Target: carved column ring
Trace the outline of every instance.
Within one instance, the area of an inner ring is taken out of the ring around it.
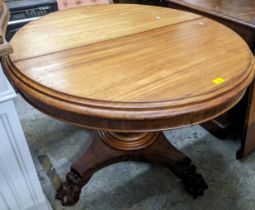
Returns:
[[[98,131],[98,134],[101,140],[108,145],[116,149],[128,151],[137,150],[147,147],[155,141],[158,135],[158,132],[140,133],[126,133],[112,132],[102,131]]]

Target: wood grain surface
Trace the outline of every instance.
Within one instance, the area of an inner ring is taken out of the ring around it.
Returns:
[[[11,47],[7,42],[5,38],[6,30],[8,23],[8,22],[10,15],[9,10],[6,4],[1,0],[0,1],[0,57],[5,54],[9,54],[13,52],[12,48]]]
[[[190,8],[209,13],[220,16],[224,16],[228,19],[232,17],[234,21],[238,22],[239,21],[251,26],[251,27],[255,27],[255,1],[253,0],[169,0],[169,1],[177,4],[180,5],[186,6]]]
[[[23,94],[28,101],[41,110],[59,119],[83,126],[118,131],[152,131],[193,124],[205,121],[221,114],[236,104],[243,95],[245,90],[252,80],[254,75],[254,64],[253,57],[248,47],[240,37],[228,28],[211,20],[193,14],[165,8],[137,5],[118,4],[83,7],[53,13],[27,25],[18,32],[11,41],[15,53],[3,59],[5,71],[13,83]]]
[[[253,0],[213,0],[169,0],[168,5],[172,8],[178,9],[195,13],[215,20],[227,26],[239,34],[247,43],[254,54],[255,50],[255,1]],[[241,103],[224,115],[210,122],[206,122],[203,126],[215,135],[220,138],[223,136],[229,136],[229,131],[234,132],[241,138],[241,148],[237,152],[237,159],[241,158],[255,150],[255,131],[254,127],[255,111],[254,88],[254,81],[253,81]]]

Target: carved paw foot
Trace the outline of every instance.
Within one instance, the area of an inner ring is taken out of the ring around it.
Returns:
[[[65,181],[57,192],[56,196],[56,200],[57,199],[61,201],[62,205],[70,206],[73,205],[78,202],[81,191],[82,185],[82,179],[79,175],[74,172],[69,172],[66,176],[66,183]]]
[[[197,198],[199,196],[203,196],[204,194],[204,190],[208,189],[208,186],[205,181],[201,174],[196,173],[196,167],[193,165],[191,165],[184,170],[184,175],[182,179],[182,181],[184,185],[187,192],[191,194],[194,198]]]

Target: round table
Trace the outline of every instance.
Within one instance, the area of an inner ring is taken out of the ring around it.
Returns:
[[[8,77],[28,102],[41,111],[57,119],[80,126],[96,130],[93,142],[88,151],[73,165],[56,197],[61,200],[63,205],[72,205],[77,202],[82,188],[96,171],[107,165],[120,161],[129,160],[146,161],[167,165],[182,181],[186,190],[195,197],[202,195],[207,186],[202,176],[196,172],[196,168],[188,157],[173,147],[160,131],[175,128],[197,124],[213,118],[227,111],[241,99],[254,76],[254,65],[253,56],[244,41],[236,34],[226,27],[212,20],[193,14],[170,9],[148,6],[121,4],[81,7],[52,13],[28,24],[15,35],[11,42],[14,52],[9,56],[4,56],[2,60],[4,69]]]

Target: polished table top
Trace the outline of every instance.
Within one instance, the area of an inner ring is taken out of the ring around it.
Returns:
[[[254,54],[255,50],[255,0],[168,0],[169,4],[169,7],[192,12],[209,17],[229,27],[240,35],[247,43]],[[205,124],[204,125],[209,131],[220,138],[229,134],[229,132],[233,132],[241,138],[241,146],[237,153],[237,158],[241,158],[255,150],[255,99],[254,82],[252,82],[246,94],[246,96],[241,103],[229,112],[219,118]],[[241,129],[234,129],[237,127]]]
[[[241,23],[246,24],[252,27],[255,27],[255,1],[253,0],[170,0],[170,2],[172,2],[195,9],[216,15],[223,16],[234,19],[233,20],[233,21],[237,21]]]
[[[239,101],[254,75],[253,64],[253,56],[244,41],[228,28],[213,21],[193,14],[165,8],[138,5],[114,4],[95,6],[83,7],[56,12],[29,23],[18,32],[10,42],[15,52],[8,57],[4,57],[3,63],[6,74],[29,102],[42,111],[56,118],[86,127],[119,131],[147,131],[160,130],[198,123],[218,116],[233,106]]]

